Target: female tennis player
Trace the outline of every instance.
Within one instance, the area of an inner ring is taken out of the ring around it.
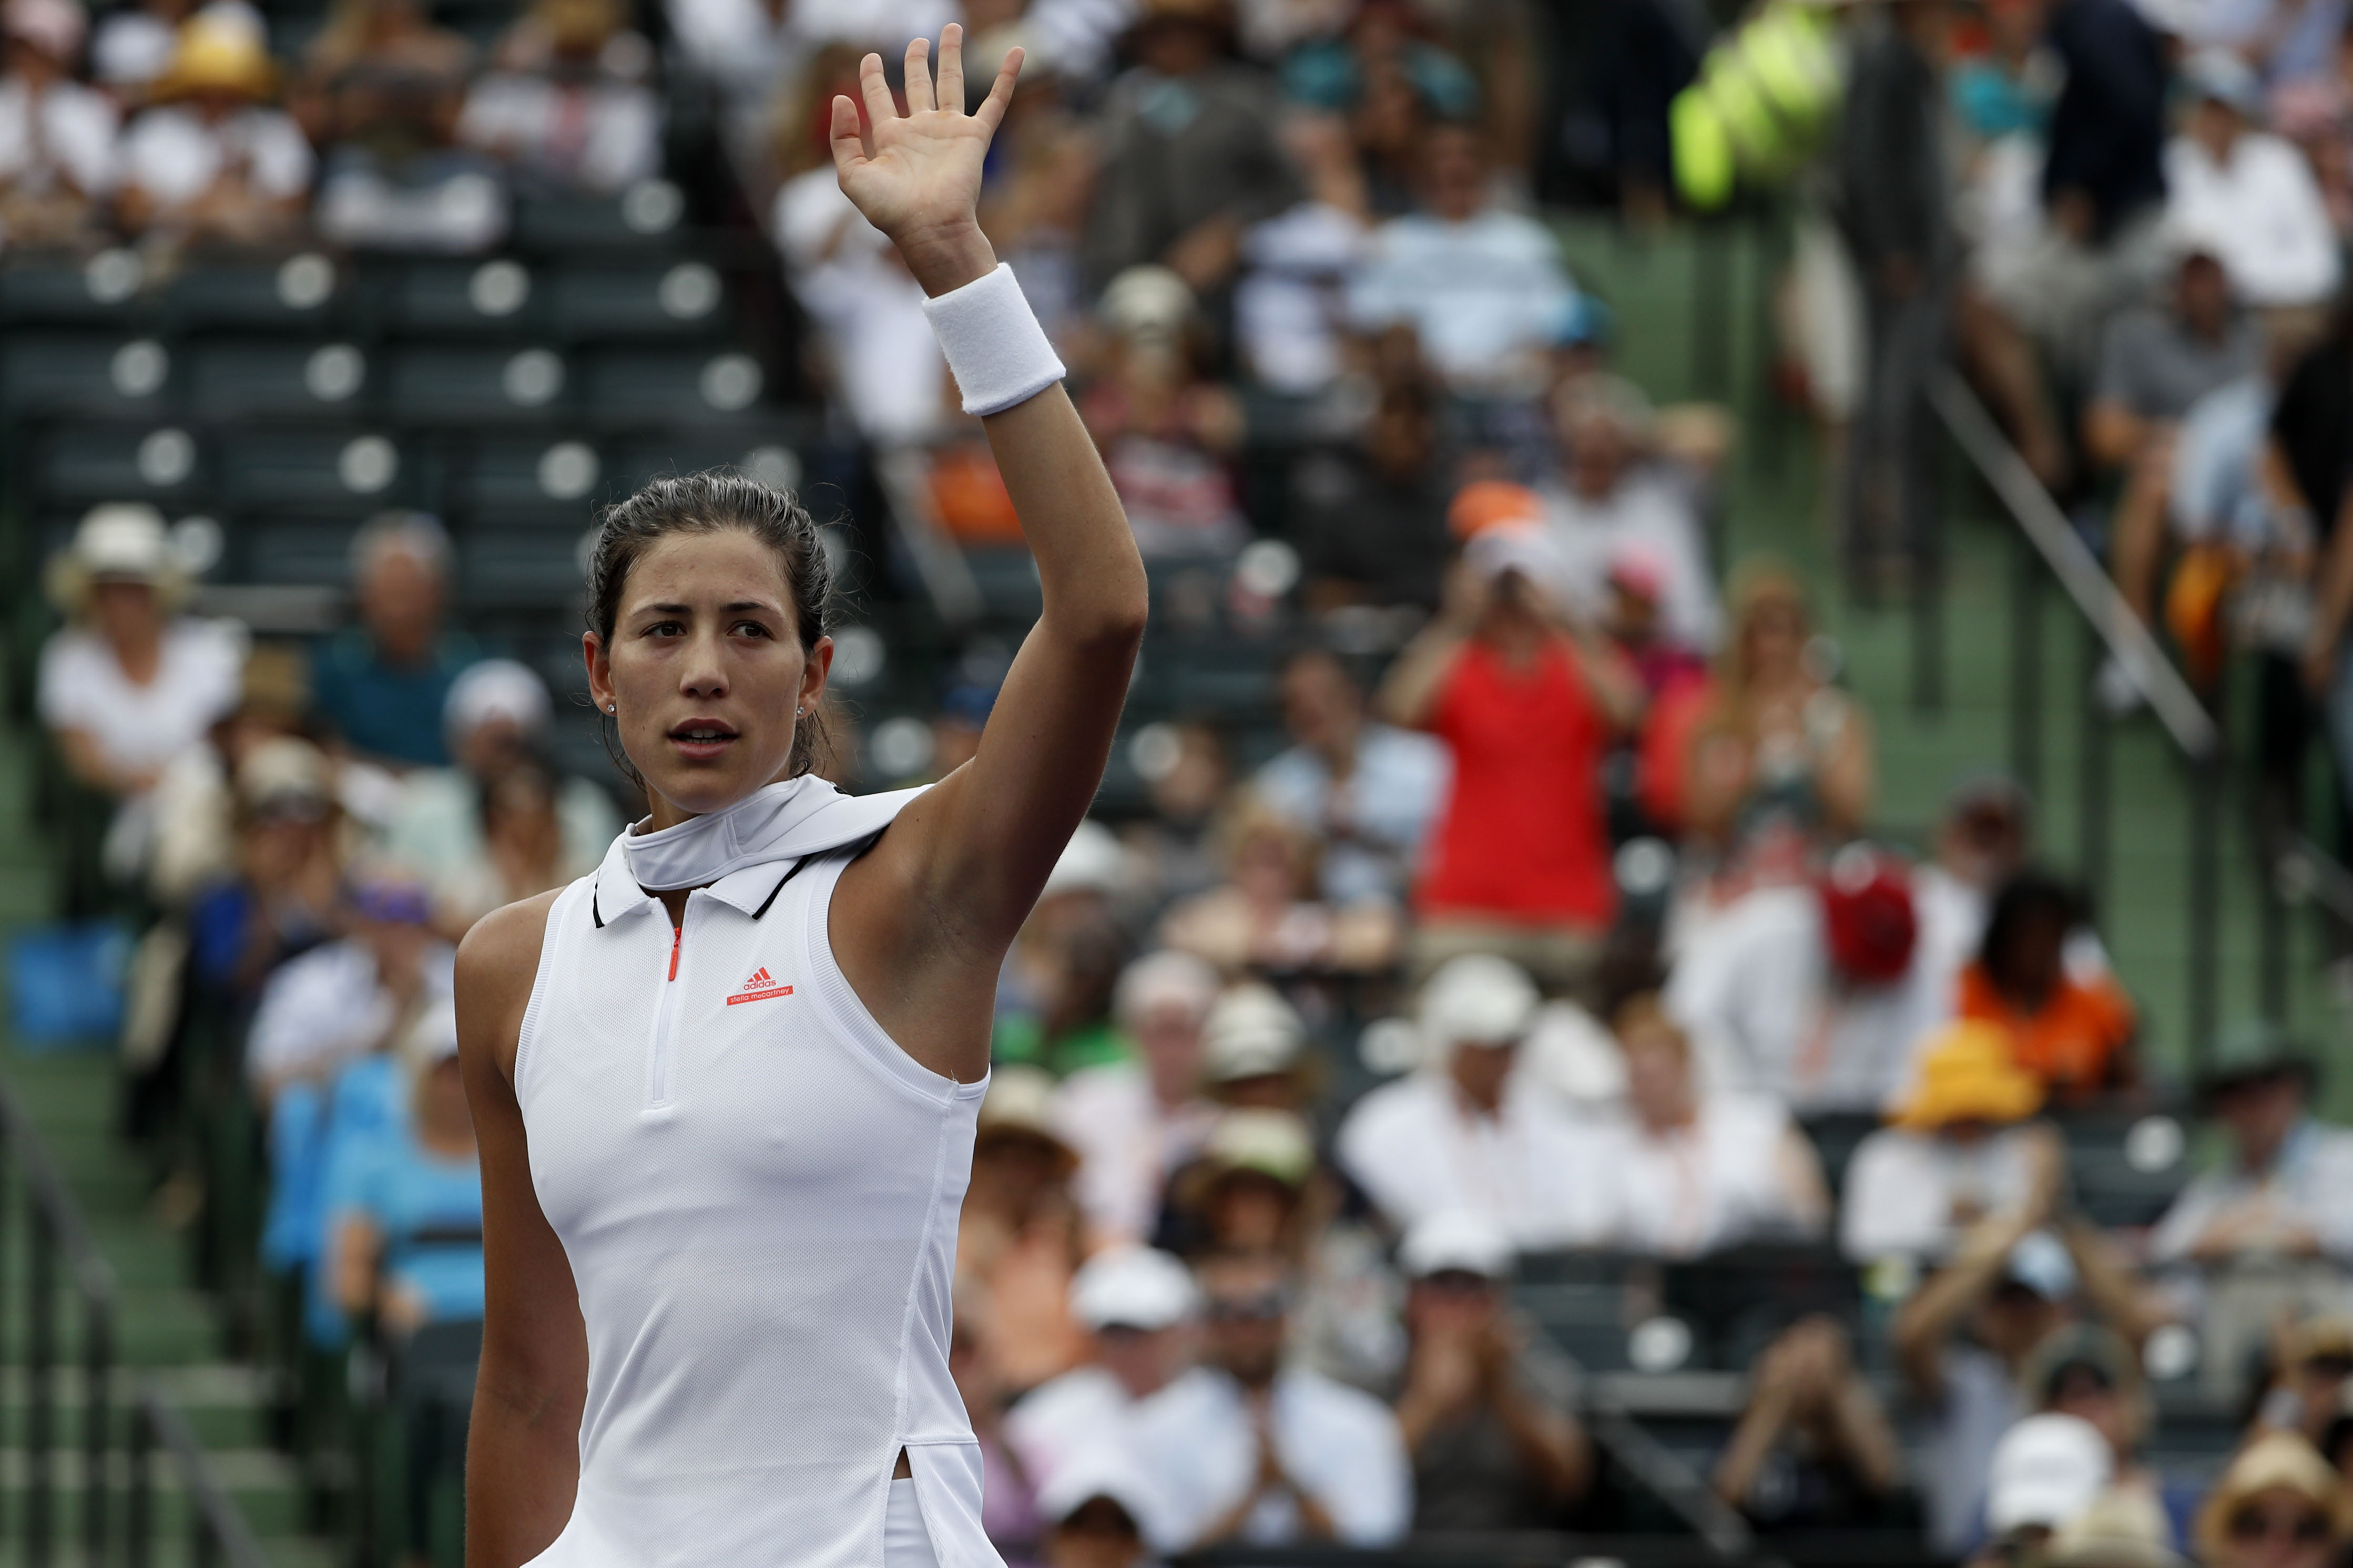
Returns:
[[[826,558],[808,515],[788,496],[731,475],[659,480],[607,513],[591,567],[590,685],[651,803],[588,879],[488,916],[464,942],[457,973],[463,1065],[480,1140],[490,1294],[468,1465],[468,1562],[475,1568],[987,1568],[999,1561],[982,1531],[979,1452],[948,1373],[951,1277],[1000,961],[1099,783],[1145,619],[1145,576],[1108,477],[1062,389],[1060,364],[974,220],[984,153],[1011,99],[1020,52],[1011,53],[977,112],[965,113],[959,29],[942,35],[936,96],[923,39],[906,51],[906,114],[897,113],[878,56],[861,62],[867,130],[848,98],[832,104],[831,140],[841,185],[917,279],[967,409],[979,414],[1037,559],[1045,608],[1013,663],[975,759],[928,790],[850,798],[809,773],[809,727],[828,668]]]

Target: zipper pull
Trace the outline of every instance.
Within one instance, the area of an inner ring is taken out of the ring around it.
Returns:
[[[682,922],[673,931],[673,944],[669,965],[668,980],[674,983],[678,971],[682,934]]]

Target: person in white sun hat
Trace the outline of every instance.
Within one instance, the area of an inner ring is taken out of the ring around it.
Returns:
[[[248,641],[241,626],[180,615],[190,580],[159,511],[144,503],[108,503],[92,508],[47,568],[48,595],[69,622],[43,645],[37,679],[37,710],[68,770],[79,783],[120,804],[104,856],[110,873],[127,879],[143,862],[151,833],[146,802],[166,766],[237,705]]]

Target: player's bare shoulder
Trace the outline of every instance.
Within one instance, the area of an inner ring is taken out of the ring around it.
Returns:
[[[485,1057],[496,1066],[500,1077],[511,1082],[520,1028],[538,968],[550,910],[562,889],[558,888],[504,906],[477,921],[460,942],[456,957],[455,987],[460,1048],[470,1063]]]

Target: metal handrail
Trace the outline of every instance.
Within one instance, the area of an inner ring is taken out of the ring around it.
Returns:
[[[145,1452],[150,1436],[172,1453],[190,1505],[192,1544],[196,1563],[225,1563],[227,1568],[268,1568],[268,1559],[245,1516],[214,1476],[209,1460],[182,1414],[151,1380],[142,1380],[138,1392],[138,1419],[134,1424],[132,1494],[134,1520],[147,1511]],[[134,1568],[145,1568],[152,1532],[133,1531],[131,1555]]]
[[[115,1272],[93,1240],[80,1207],[37,1130],[4,1081],[0,1081],[0,1265],[7,1258],[8,1180],[13,1173],[24,1185],[28,1222],[24,1287],[26,1404],[24,1428],[26,1469],[21,1562],[40,1568],[51,1560],[58,1352],[56,1316],[60,1283],[69,1286],[82,1312],[81,1529],[85,1563],[107,1562],[114,1485],[114,1327],[120,1299]],[[158,1442],[171,1452],[190,1509],[191,1548],[195,1563],[238,1568],[267,1568],[267,1559],[245,1518],[221,1486],[181,1413],[150,1380],[141,1380],[124,1440],[128,1479],[124,1557],[135,1568],[150,1563],[153,1542],[152,1448]],[[0,1331],[10,1305],[5,1273],[0,1275]],[[61,1253],[67,1279],[58,1279]]]
[[[2197,763],[2211,760],[2221,752],[2221,729],[2160,648],[2056,503],[1960,376],[1947,366],[1929,378],[1928,397],[1952,436],[2006,508],[2182,753]]]

